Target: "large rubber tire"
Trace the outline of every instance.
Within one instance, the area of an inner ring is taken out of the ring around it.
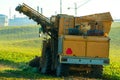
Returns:
[[[103,68],[103,66],[101,65],[93,65],[92,68],[91,73],[90,71],[89,77],[96,78],[102,78]]]
[[[59,62],[57,64],[56,75],[57,77],[61,77],[64,76],[65,77],[69,75],[69,69],[68,64],[63,64]]]
[[[49,74],[51,71],[52,58],[52,57],[51,53],[50,48],[47,48],[45,51],[44,60],[44,64],[41,68],[41,73],[44,74]]]

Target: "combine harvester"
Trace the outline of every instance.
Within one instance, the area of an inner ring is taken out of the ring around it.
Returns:
[[[16,7],[16,11],[20,11],[19,12],[24,14],[42,26],[43,33],[47,33],[50,37],[51,38],[46,38],[43,42],[42,53],[40,59],[40,64],[39,68],[41,73],[46,74],[50,74],[54,71],[55,72],[57,76],[65,76],[69,75],[70,71],[75,71],[84,72],[91,77],[95,77],[97,78],[102,77],[103,67],[103,65],[108,65],[110,60],[109,59],[109,51],[110,39],[108,36],[111,26],[113,20],[109,12],[96,14],[78,17],[75,17],[71,15],[62,14],[54,15],[56,16],[51,16],[50,19],[41,14],[27,5],[23,3],[23,4]]]

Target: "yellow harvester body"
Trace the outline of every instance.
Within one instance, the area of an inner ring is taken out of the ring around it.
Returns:
[[[32,19],[41,25],[42,30],[46,35],[46,33],[51,37],[49,38],[45,38],[43,41],[43,47],[41,56],[40,60],[40,64],[39,68],[42,74],[43,73],[51,73],[51,71],[57,72],[56,73],[56,75],[59,76],[64,76],[70,72],[71,70],[84,71],[87,73],[85,74],[89,74],[95,77],[100,77],[102,76],[103,66],[109,64],[109,51],[110,41],[109,34],[111,27],[112,22],[113,20],[109,12],[95,14],[84,16],[79,17],[75,17],[70,15],[63,14],[59,14],[55,16],[50,17],[50,19],[46,17],[37,11],[33,9],[27,5],[23,3],[23,4],[16,7],[16,10],[20,12],[21,14],[21,12],[26,15],[31,19]]]

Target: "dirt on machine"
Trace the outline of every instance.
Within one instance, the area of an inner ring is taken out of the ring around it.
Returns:
[[[109,36],[108,37],[110,31],[112,22],[113,20],[111,16],[110,12],[100,13],[89,15],[77,17],[73,16],[74,15],[60,14],[54,15],[49,18],[46,17],[42,14],[30,7],[24,3],[16,7],[16,11],[20,11],[19,12],[24,14],[35,21],[36,23],[41,25],[42,31],[44,33],[48,35],[42,42],[42,53],[37,62],[35,63],[40,63],[40,65],[38,65],[38,67],[41,73],[46,74],[52,74],[52,72],[55,72],[56,76],[68,76],[71,72],[72,71],[76,71],[79,73],[83,72],[91,77],[99,78],[102,77],[103,71],[103,65],[107,65],[110,63],[109,54],[110,39]]]

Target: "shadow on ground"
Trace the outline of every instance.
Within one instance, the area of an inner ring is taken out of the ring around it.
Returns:
[[[55,78],[55,77],[50,75],[46,75],[40,74],[40,72],[36,69],[38,68],[33,68],[29,66],[27,65],[29,64],[23,63],[16,63],[12,61],[6,60],[4,60],[0,59],[0,66],[1,64],[4,69],[4,65],[6,67],[14,68],[12,69],[6,69],[2,71],[0,71],[0,79],[3,78],[7,79],[6,78],[8,79],[9,78],[17,79],[15,78],[19,79],[17,78],[30,79],[41,79],[42,77],[42,79],[46,78],[44,79],[49,78]]]
[[[106,73],[103,77],[103,80],[120,80],[120,77],[115,74],[113,75],[106,75]]]
[[[24,64],[27,64],[25,63],[16,63],[12,61],[0,59],[0,64],[6,66],[14,68],[20,68],[18,67]]]
[[[56,79],[66,79],[75,80],[73,79],[82,80],[80,79],[85,80],[93,80],[89,78],[83,78],[79,76],[74,76],[73,74],[73,77],[59,78],[55,77],[55,75],[46,75],[40,74],[36,68],[32,68],[28,67],[26,63],[17,63],[10,61],[6,60],[2,60],[1,58],[0,63],[0,65],[2,65],[15,68],[18,68],[14,70],[15,69],[9,70],[11,69],[8,70],[0,71],[0,80],[1,78],[10,79],[8,78],[17,79],[22,79],[20,78],[25,79],[51,79],[51,80],[55,78]],[[92,79],[95,80],[120,80],[120,78],[118,76],[114,75],[110,76],[112,75],[107,75],[105,74],[102,79]]]
[[[49,78],[55,78],[53,76],[43,75],[39,73],[29,72],[29,71],[15,70],[5,70],[4,72],[0,72],[0,77],[9,78],[14,78],[12,79],[17,78],[30,79],[41,79],[41,78],[43,79],[46,78],[44,79]]]

